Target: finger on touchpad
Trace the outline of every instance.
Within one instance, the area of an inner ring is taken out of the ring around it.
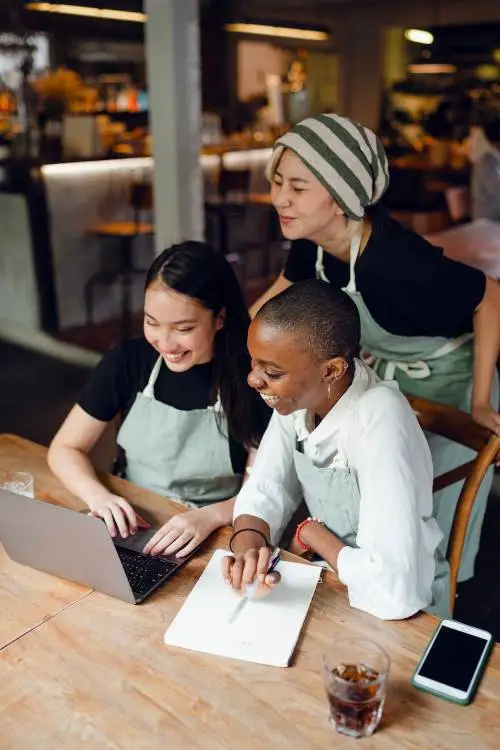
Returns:
[[[146,529],[144,530],[138,530],[135,535],[130,534],[127,538],[116,537],[114,540],[115,543],[121,546],[135,551],[142,552],[144,547],[151,538],[156,533],[157,529]]]

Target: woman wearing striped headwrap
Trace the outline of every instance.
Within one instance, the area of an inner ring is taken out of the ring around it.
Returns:
[[[393,220],[379,203],[389,183],[387,158],[381,143],[371,130],[349,119],[331,113],[305,119],[277,140],[267,172],[271,185],[272,202],[278,212],[282,233],[292,244],[284,270],[266,294],[253,307],[255,313],[263,303],[298,280],[317,277],[345,289],[357,305],[361,320],[361,342],[380,378],[398,381],[402,391],[471,412],[475,420],[500,436],[496,363],[500,347],[500,286],[478,270],[444,257],[443,251]],[[493,472],[479,490],[468,529],[459,580],[471,579]],[[470,459],[476,454],[449,441],[430,435],[435,477]],[[437,519],[445,535],[443,549],[448,541],[460,484],[434,495]]]

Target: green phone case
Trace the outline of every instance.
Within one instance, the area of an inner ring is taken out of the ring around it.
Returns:
[[[441,628],[441,623],[439,623],[432,636],[422,656],[419,661],[411,679],[411,684],[417,689],[421,691],[426,692],[459,705],[468,705],[474,697],[478,687],[491,651],[496,642],[492,637],[482,658],[479,671],[473,684],[468,698],[463,700],[457,699],[443,693],[415,683],[415,676],[419,670],[421,665],[425,658],[437,632]]]

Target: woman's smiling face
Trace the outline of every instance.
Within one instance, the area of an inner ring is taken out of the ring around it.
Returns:
[[[325,385],[322,365],[314,360],[313,355],[289,335],[273,327],[261,322],[257,318],[250,326],[248,337],[248,346],[251,357],[252,369],[248,377],[248,384],[259,393],[268,405],[275,409],[281,415],[287,415],[299,409],[309,409],[313,411],[325,397]]]
[[[144,334],[146,339],[162,356],[169,369],[175,372],[183,372],[196,365],[211,361],[214,353],[214,339],[217,331],[223,326],[223,314],[216,315],[199,302],[192,298],[174,291],[160,281],[156,281],[149,286],[145,294],[144,323]]]
[[[286,149],[279,162],[274,175],[271,187],[271,196],[272,202],[279,215],[282,233],[288,240],[307,239],[319,241],[330,231],[332,226],[340,221],[344,227],[343,212],[326,189],[309,169],[293,151]]]

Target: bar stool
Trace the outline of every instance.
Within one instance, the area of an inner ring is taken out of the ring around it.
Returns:
[[[246,204],[250,188],[251,174],[250,169],[227,169],[222,167],[219,173],[217,188],[217,194],[215,199],[206,201],[205,206],[207,217],[215,229],[215,238],[210,242],[226,256],[230,253],[229,244],[229,225],[231,218],[243,218],[245,214]]]
[[[144,277],[146,270],[135,266],[133,260],[133,248],[135,239],[140,236],[150,236],[154,234],[155,228],[153,224],[141,221],[141,213],[152,210],[153,202],[152,185],[148,182],[136,182],[131,185],[129,193],[129,205],[133,210],[133,221],[109,222],[96,225],[87,230],[87,235],[106,240],[113,240],[118,243],[120,251],[118,268],[111,270],[103,268],[89,278],[84,287],[84,294],[87,325],[93,325],[94,290],[97,286],[102,285],[108,288],[117,283],[121,285],[121,322],[123,338],[129,338],[132,332],[131,289],[134,277],[140,276]]]

